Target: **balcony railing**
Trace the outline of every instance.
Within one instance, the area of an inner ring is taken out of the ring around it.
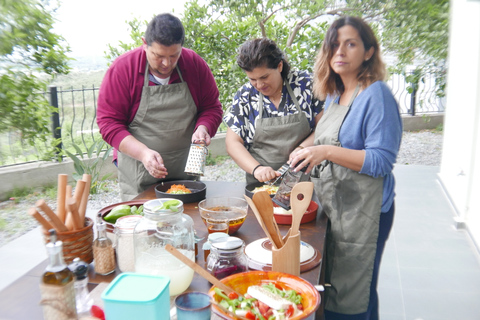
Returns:
[[[41,93],[48,99],[53,107],[57,108],[58,112],[52,114],[52,138],[61,139],[61,143],[56,146],[60,149],[68,149],[71,153],[76,153],[73,144],[86,151],[93,141],[102,140],[96,121],[96,112],[98,92],[99,88],[93,86],[89,88],[84,86],[80,89],[65,89],[54,87],[50,87],[48,92]],[[433,75],[427,75],[421,83],[415,84],[406,83],[405,76],[398,74],[393,74],[388,82],[399,104],[400,113],[406,115],[440,113],[444,112],[444,98],[439,98],[436,93],[438,89]],[[33,147],[24,144],[18,132],[13,131],[0,134],[0,167],[8,166],[42,160],[41,149],[49,148],[46,143]],[[409,93],[408,87],[413,88]],[[57,156],[56,160],[62,158]]]

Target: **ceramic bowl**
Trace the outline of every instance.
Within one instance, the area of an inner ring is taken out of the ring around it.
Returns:
[[[247,184],[245,188],[245,195],[246,195],[251,198],[253,197],[254,191],[255,188],[260,187],[266,184],[262,182],[255,182],[253,183]],[[270,194],[270,197],[272,198],[276,195],[274,194]]]
[[[291,225],[292,221],[292,214],[291,209],[287,211],[274,203],[274,217],[277,224],[286,225]],[[316,219],[317,213],[319,206],[315,201],[311,201],[307,209],[302,218],[300,223],[302,224],[310,222]]]
[[[248,210],[248,203],[244,199],[233,197],[214,197],[208,198],[199,202],[198,206],[202,220],[206,224],[206,219],[229,219],[229,229],[228,234],[233,234],[241,228],[246,218]]]
[[[155,193],[157,198],[171,198],[181,200],[184,204],[187,203],[197,202],[205,199],[206,193],[206,186],[203,182],[190,180],[178,180],[174,181],[162,182],[155,187]],[[191,193],[187,194],[173,194],[167,193],[168,189],[175,184],[183,184],[187,188],[191,190]]]
[[[305,319],[314,313],[320,305],[320,295],[313,285],[307,281],[299,277],[289,274],[270,271],[250,271],[247,272],[235,274],[222,279],[221,282],[230,287],[238,293],[243,295],[246,294],[248,287],[254,285],[261,285],[270,282],[275,282],[285,288],[292,289],[300,293],[302,296],[303,313],[289,320],[294,320]],[[212,311],[216,314],[226,319],[234,319],[231,314],[227,313],[215,304],[212,304]],[[221,301],[221,298],[216,295],[214,291],[214,286],[209,290],[209,294],[217,303]]]

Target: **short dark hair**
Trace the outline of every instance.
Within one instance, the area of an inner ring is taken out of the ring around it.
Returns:
[[[237,63],[244,71],[251,71],[256,68],[265,66],[268,68],[273,69],[277,68],[279,63],[283,60],[283,68],[281,74],[283,79],[286,79],[290,69],[290,66],[285,57],[284,53],[282,52],[274,41],[267,38],[256,38],[258,39],[249,40],[242,44],[238,50]]]
[[[151,46],[154,41],[162,45],[169,46],[176,44],[180,44],[183,45],[185,36],[185,33],[183,25],[179,19],[171,14],[167,13],[156,15],[152,20],[151,20],[147,27],[145,34],[145,40],[148,46]]]

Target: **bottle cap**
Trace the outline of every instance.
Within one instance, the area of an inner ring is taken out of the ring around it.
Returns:
[[[68,267],[74,274],[76,278],[77,281],[80,280],[87,278],[88,272],[88,264],[81,260],[77,256],[73,261]]]

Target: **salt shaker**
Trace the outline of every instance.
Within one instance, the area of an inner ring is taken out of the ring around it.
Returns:
[[[91,308],[93,304],[93,299],[90,297],[89,292],[87,287],[88,283],[88,264],[82,261],[78,257],[73,260],[73,262],[67,267],[72,271],[75,276],[75,281],[74,285],[75,291],[76,305],[77,315],[80,317],[85,316],[89,316]]]
[[[106,275],[111,273],[115,271],[116,266],[115,259],[115,255],[112,241],[107,237],[106,232],[106,224],[101,218],[100,213],[96,224],[98,234],[97,237],[93,243],[93,252],[95,264],[95,272],[102,275]]]

